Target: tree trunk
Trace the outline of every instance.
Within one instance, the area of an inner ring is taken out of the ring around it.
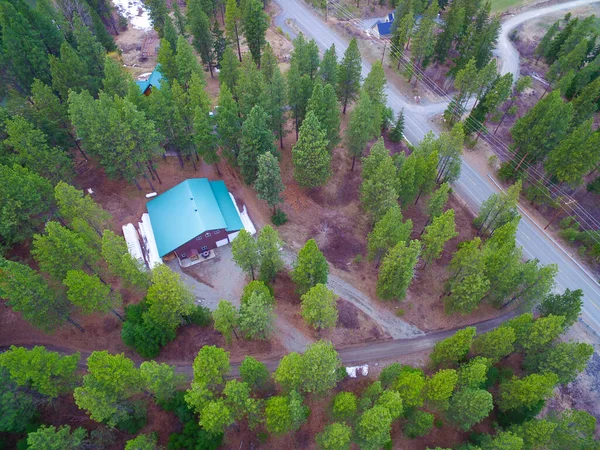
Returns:
[[[86,161],[89,161],[89,159],[84,151],[83,151],[76,138],[71,132],[67,132],[69,136],[72,140],[76,146],[78,150],[82,155]]]
[[[183,170],[184,167],[184,162],[180,151],[178,150],[176,150],[176,152],[180,166]]]
[[[422,191],[420,191],[416,199],[415,204],[415,206],[418,202],[422,194]]]
[[[111,312],[122,322],[125,322],[125,319],[113,308],[111,308]]]
[[[495,135],[497,131],[503,122],[507,114],[508,109],[503,115],[500,122],[499,123],[494,131],[494,135]]]
[[[211,78],[214,78],[213,67],[212,63],[210,62],[209,61],[208,66],[210,72]]]
[[[69,315],[66,319],[67,319],[67,321],[77,328],[77,329],[83,333],[85,332],[84,328],[72,319],[71,318]]]
[[[237,22],[236,22],[234,27],[235,31],[236,40],[239,60],[241,63],[242,59],[240,44],[238,29]]]
[[[193,157],[190,158],[193,166],[195,172],[197,170],[195,162]]]
[[[222,175],[220,171],[220,169],[218,165],[215,161],[214,166],[216,169],[218,176],[221,177]]]
[[[353,172],[355,164],[356,158],[356,156],[353,156],[351,170],[351,172]]]
[[[345,116],[347,107],[348,101],[348,100],[346,97],[344,100],[343,114],[344,114]]]
[[[252,279],[254,282],[255,278],[254,267],[252,266],[250,267]]]
[[[142,189],[137,180],[137,179],[134,178],[133,181],[136,187],[140,192]]]

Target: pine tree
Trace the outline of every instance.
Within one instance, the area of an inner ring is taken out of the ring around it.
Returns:
[[[395,299],[401,302],[406,295],[406,292],[414,276],[414,270],[418,260],[421,250],[421,245],[419,241],[412,240],[407,247],[406,242],[401,242],[391,249],[383,259],[379,271],[377,286],[377,295],[381,298],[387,300]]]
[[[175,52],[177,47],[172,47],[170,43],[165,39],[160,40],[160,46],[158,52],[157,61],[160,65],[160,71],[163,77],[170,81],[178,78],[178,70]]]
[[[111,293],[111,287],[103,283],[97,275],[89,275],[81,270],[69,270],[67,273],[63,283],[67,288],[67,297],[72,304],[79,307],[84,314],[89,314],[97,311],[104,312],[112,311],[118,318],[122,320],[122,318],[114,308],[121,299],[116,293]]]
[[[67,301],[61,296],[55,294],[41,275],[26,265],[2,259],[0,261],[0,293],[10,307],[22,314],[24,319],[36,327],[48,332],[52,332],[69,318],[70,309]]]
[[[217,141],[230,163],[235,163],[239,154],[242,135],[242,127],[237,103],[234,100],[231,92],[227,86],[222,86],[218,98],[219,110],[216,118],[217,128]]]
[[[74,27],[73,32],[78,54],[87,69],[86,72],[89,78],[88,84],[92,93],[98,92],[101,86],[101,82],[104,72],[104,63],[106,55],[104,48],[96,38],[89,28],[85,25],[77,15],[72,22]],[[63,97],[65,100],[67,97]]]
[[[215,59],[214,50],[214,43],[213,36],[211,32],[209,19],[206,13],[202,10],[202,6],[200,0],[190,0],[187,12],[187,21],[188,27],[193,38],[193,46],[200,56],[203,63],[208,66],[212,78],[213,76],[213,64]]]
[[[592,127],[593,119],[590,118],[575,129],[549,153],[544,166],[547,173],[555,177],[561,182],[567,183],[575,188],[583,183],[583,176],[595,167],[600,158],[600,134],[596,133],[592,133]]]
[[[266,31],[269,25],[269,19],[267,15],[263,10],[263,6],[261,0],[246,0],[244,9],[243,10],[243,18],[242,22],[245,36],[250,52],[255,63],[260,67],[262,49],[266,42],[265,37]]]
[[[264,75],[257,67],[253,59],[247,53],[243,58],[239,73],[238,81],[235,92],[237,97],[242,118],[246,118],[254,106],[259,105],[264,107],[266,85]]]
[[[294,268],[292,272],[292,279],[296,285],[296,289],[299,294],[304,294],[311,288],[320,283],[326,285],[328,277],[329,269],[326,259],[320,251],[315,241],[311,238],[298,253],[298,257],[294,264]]]
[[[437,141],[439,161],[438,160],[436,183],[452,183],[458,179],[460,175],[462,162],[461,159],[465,136],[462,124],[459,123],[454,126],[450,132],[445,132],[441,134]]]
[[[271,82],[274,74],[276,70],[279,70],[279,62],[273,51],[273,49],[269,43],[267,43],[264,50],[261,60],[261,69],[260,69],[264,76],[267,83]]]
[[[239,317],[239,327],[247,339],[269,340],[273,328],[273,324],[275,317],[274,311],[274,306],[268,298],[264,294],[262,295],[255,292],[251,295],[249,299],[240,306]]]
[[[405,121],[403,108],[398,114],[397,119],[393,128],[389,133],[389,137],[392,142],[399,142],[403,140],[404,134]]]
[[[446,242],[459,235],[455,228],[454,213],[454,209],[450,209],[432,220],[431,224],[426,227],[422,236],[423,250],[421,256],[426,263],[429,263],[436,259],[440,258]]]
[[[255,278],[255,271],[259,266],[260,257],[258,251],[257,243],[250,233],[243,229],[238,234],[232,244],[233,261],[245,272],[251,276],[253,281]]]
[[[331,152],[340,141],[339,133],[340,125],[340,118],[338,101],[333,87],[329,83],[323,87],[320,83],[316,83],[314,87],[312,95],[308,103],[307,112],[314,112],[321,125],[326,133],[326,137],[328,141],[328,148]]]
[[[308,74],[301,74],[298,59],[293,57],[290,63],[290,68],[287,75],[288,94],[287,95],[293,118],[295,123],[296,137],[298,138],[299,129],[305,117],[307,105],[312,93],[313,87],[313,83]]]
[[[60,57],[58,58],[53,55],[49,55],[50,72],[52,76],[52,85],[54,89],[59,95],[64,103],[68,100],[69,90],[77,92],[86,89],[91,91],[92,95],[96,94],[99,87],[92,84],[85,64],[73,47],[66,42],[61,45]]]
[[[390,208],[398,204],[398,196],[395,188],[396,168],[391,157],[388,156],[379,163],[370,177],[365,179],[363,174],[363,181],[360,187],[362,207],[371,215],[373,221],[376,222],[382,218]]]
[[[445,18],[441,33],[437,37],[434,53],[436,62],[444,64],[448,58],[448,54],[461,30],[465,22],[465,7],[459,2],[451,4],[445,16]]]
[[[546,32],[542,39],[540,41],[534,52],[534,54],[538,56],[536,62],[538,62],[541,56],[545,55],[549,48],[550,44],[559,30],[559,25],[560,27],[559,21],[555,21],[552,25]]]
[[[259,256],[260,269],[259,278],[266,283],[272,282],[276,276],[284,267],[284,263],[280,254],[283,244],[277,231],[273,229],[270,225],[266,225],[259,232],[257,240],[257,248]]]
[[[238,157],[238,162],[242,176],[247,184],[253,184],[256,179],[258,171],[258,157],[263,154],[270,153],[276,156],[277,152],[273,141],[274,139],[272,133],[268,127],[268,117],[261,106],[255,106],[250,112],[242,127],[242,136],[240,150]]]
[[[436,38],[435,29],[435,19],[438,13],[438,6],[437,2],[432,2],[425,12],[415,32],[411,49],[412,60],[414,64],[424,69],[428,66],[435,49]]]
[[[235,93],[240,74],[240,63],[237,56],[230,47],[226,47],[220,65],[219,80],[222,86],[227,86],[231,92]]]
[[[306,292],[301,298],[301,313],[304,320],[318,330],[334,327],[337,321],[338,317],[335,294],[323,284],[317,284]]]
[[[380,120],[374,124],[378,131],[382,128],[383,118],[383,114],[387,101],[387,95],[385,92],[385,87],[387,82],[382,63],[380,61],[376,61],[372,66],[371,70],[365,79],[363,84],[362,89],[370,98],[372,104],[374,120]]]
[[[176,2],[172,4],[172,8],[174,13],[174,24],[176,28],[178,34],[186,37],[186,20],[184,16],[181,11],[180,5]]]
[[[206,106],[196,106],[194,117],[193,129],[195,133],[194,140],[195,147],[194,149],[205,163],[210,165],[214,165],[219,173],[218,162],[220,161],[220,157],[217,151],[218,147],[217,137],[214,133],[214,122]],[[193,162],[193,155],[190,154],[190,156]]]
[[[400,207],[396,204],[390,207],[380,220],[376,222],[372,232],[370,232],[367,238],[368,259],[371,260],[377,258],[378,264],[382,255],[399,243],[403,243],[408,244],[413,227],[412,220],[408,219],[404,223]]]
[[[357,97],[360,88],[361,78],[362,60],[356,39],[352,38],[339,66],[338,77],[338,97],[343,106],[343,114],[346,114],[347,105]]]
[[[450,189],[451,189],[449,183],[442,183],[436,191],[433,192],[428,200],[427,205],[427,210],[428,220],[426,226],[435,218],[441,215],[448,200]]]
[[[313,188],[325,184],[331,175],[331,155],[327,148],[326,134],[323,130],[315,114],[311,111],[307,115],[300,128],[299,139],[292,149],[292,161],[294,165],[294,177],[298,184],[304,187]]]
[[[126,243],[123,237],[117,235],[109,230],[104,230],[102,237],[102,244],[101,254],[112,274],[118,276],[130,286],[134,286],[142,290],[148,289],[149,281],[149,277],[144,265],[140,261],[135,259],[129,254]]]
[[[95,229],[94,230],[101,236],[103,230],[109,229],[112,216],[92,199],[90,195],[84,195],[82,191],[75,188],[62,181],[54,187],[54,195],[60,216],[71,225],[78,218],[83,220]]]
[[[238,313],[235,307],[229,302],[221,299],[217,307],[212,314],[215,330],[222,334],[227,344],[231,344],[232,339],[232,334],[235,334],[236,339],[239,339],[236,330],[238,323]]]
[[[563,294],[551,294],[545,297],[541,302],[539,306],[539,311],[541,316],[555,315],[565,317],[564,327],[568,327],[576,322],[583,307],[583,291],[579,289],[571,291],[568,287]]]
[[[398,25],[394,31],[391,40],[392,47],[391,52],[391,58],[396,61],[399,69],[401,62],[405,60],[404,53],[404,49],[407,48],[413,33],[415,22],[415,20],[412,9],[405,16],[401,18],[397,15],[396,16],[395,22],[397,21]]]
[[[129,87],[132,81],[131,76],[126,72],[123,69],[119,63],[109,56],[106,56],[104,63],[104,76],[102,80],[102,89],[107,95],[112,96],[116,95],[120,97],[123,97],[127,95]]]
[[[175,61],[177,69],[177,74],[176,78],[182,86],[188,87],[193,74],[196,74],[203,78],[203,72],[195,54],[193,48],[183,36],[179,36],[177,43],[177,46],[175,54]]]
[[[283,149],[283,139],[288,132],[285,127],[288,119],[286,110],[287,104],[287,88],[285,80],[280,71],[278,65],[275,65],[272,76],[263,93],[264,98],[263,103],[266,110],[269,116],[270,129],[274,132],[276,137],[280,142],[280,148]]]
[[[380,131],[381,115],[377,114],[381,112],[373,104],[370,97],[366,91],[362,91],[357,104],[351,113],[350,118],[346,132],[346,139],[348,148],[353,162],[351,168],[352,172],[354,168],[356,158],[362,156],[368,141],[376,137]]]
[[[338,83],[338,74],[339,70],[336,51],[335,44],[332,44],[332,46],[324,52],[323,57],[319,69],[319,74],[321,78],[323,85],[325,86],[329,84],[335,89]]]
[[[493,233],[499,227],[515,219],[518,215],[517,206],[522,184],[519,180],[518,182],[514,184],[505,192],[498,194],[492,194],[487,200],[483,202],[478,217],[474,220],[474,224],[478,227],[478,234],[484,232]]]
[[[241,51],[240,47],[239,28],[240,13],[238,10],[237,0],[226,0],[225,25],[225,31],[226,37],[230,45],[236,44],[237,48],[239,61],[243,60],[242,59]]]
[[[150,19],[154,28],[158,33],[160,38],[164,38],[163,33],[166,17],[168,13],[167,5],[165,0],[149,0],[146,6],[147,6],[149,13]]]
[[[266,153],[258,156],[258,171],[255,183],[255,189],[257,193],[257,197],[266,201],[268,205],[272,208],[274,214],[277,205],[282,202],[280,195],[285,187],[281,179],[281,175],[279,165],[272,153]]]

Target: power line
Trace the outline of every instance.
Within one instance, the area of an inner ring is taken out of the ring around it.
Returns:
[[[519,166],[514,160],[512,153],[508,147],[494,135],[483,134],[479,131],[487,129],[484,124],[474,118],[462,124],[471,132],[478,132],[480,136],[494,148],[500,151],[501,155],[506,157],[514,169],[523,166],[535,175],[542,181],[555,191],[556,196],[566,199],[564,206],[559,198],[558,205],[563,211],[569,215],[574,215],[579,219],[578,222],[582,223],[591,228],[600,228],[600,224],[588,211],[583,208],[568,194],[546,177],[545,175],[532,165],[526,162],[521,162]],[[372,38],[389,46],[398,58],[399,63],[402,62],[421,78],[425,81],[424,85],[437,96],[442,98],[449,102],[454,100],[441,88],[421,69],[408,58],[404,53],[404,49],[400,49],[389,40],[379,37]],[[366,29],[364,22],[353,14],[333,3],[330,3],[342,16],[353,22]],[[462,115],[451,109],[450,113],[459,121],[462,119]],[[551,201],[556,202],[556,199],[544,191],[544,193]],[[565,210],[565,206],[569,206],[571,211]],[[591,235],[592,239],[599,243],[593,235]],[[576,204],[576,208],[570,206]]]

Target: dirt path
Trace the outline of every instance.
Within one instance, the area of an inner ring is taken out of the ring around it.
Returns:
[[[402,320],[389,311],[379,308],[373,300],[363,293],[342,279],[330,273],[328,279],[327,285],[335,294],[351,303],[358,308],[379,325],[394,339],[412,339],[424,335],[424,332],[412,325]],[[297,256],[291,249],[285,248],[282,255],[288,269],[291,269]]]

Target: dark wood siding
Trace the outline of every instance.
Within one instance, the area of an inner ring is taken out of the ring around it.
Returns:
[[[211,230],[202,234],[202,239],[197,240],[197,237],[189,241],[175,250],[176,255],[180,258],[185,258],[181,255],[185,254],[188,258],[191,250],[196,249],[199,253],[203,253],[202,247],[207,247],[207,250],[211,250],[217,247],[216,242],[227,238],[229,233],[224,229],[220,229],[218,230]],[[210,232],[210,237],[205,235]]]

